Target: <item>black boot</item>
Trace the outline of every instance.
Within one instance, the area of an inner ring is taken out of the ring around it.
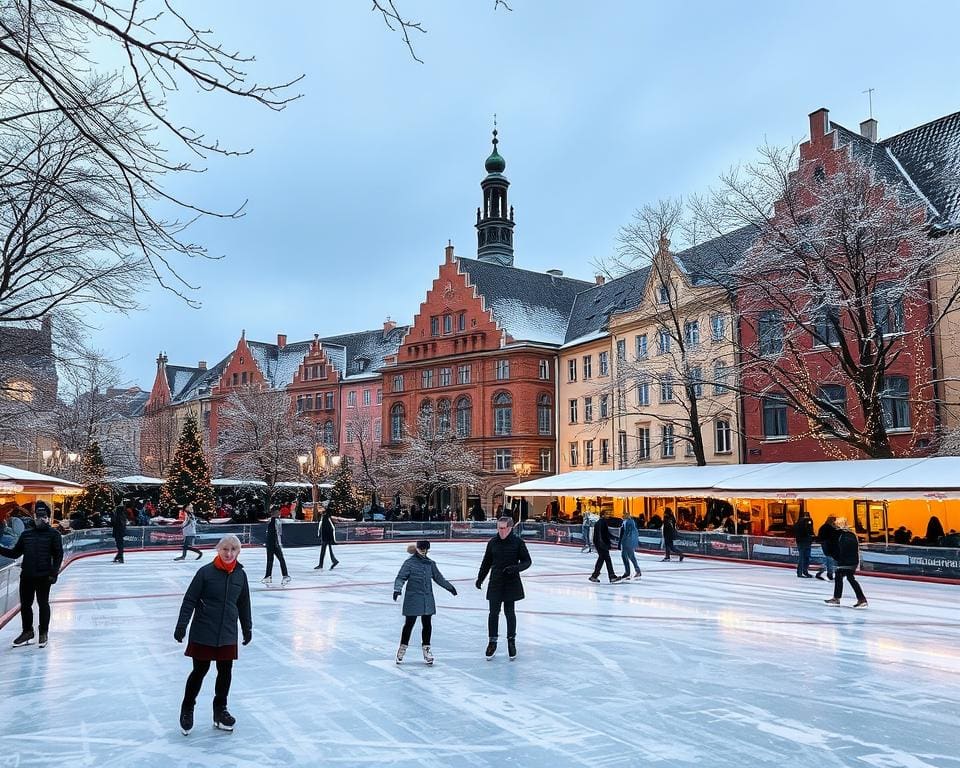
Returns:
[[[490,639],[486,648],[485,653],[486,658],[489,659],[493,657],[496,652],[497,648],[497,643],[496,639]]]
[[[181,730],[183,735],[187,735],[192,731],[194,723],[194,706],[185,703],[181,705],[180,717],[179,721]]]
[[[515,642],[515,638],[509,637],[511,638],[507,638],[508,648],[508,655],[510,660],[514,660],[517,655],[517,651]]]
[[[214,726],[219,729],[229,731],[233,731],[236,720],[228,711],[225,705],[215,705],[214,710]]]

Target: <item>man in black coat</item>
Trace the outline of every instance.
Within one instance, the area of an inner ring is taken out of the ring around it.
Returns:
[[[797,577],[806,578],[812,578],[809,569],[811,550],[814,537],[814,529],[812,520],[807,512],[803,511],[794,525],[794,533],[798,552]]]
[[[63,558],[62,538],[59,532],[49,526],[49,513],[45,508],[37,511],[36,525],[26,528],[12,548],[0,548],[0,554],[12,558],[22,557],[19,591],[22,632],[12,643],[16,647],[27,645],[34,639],[33,622],[33,601],[37,600],[39,612],[39,647],[46,647],[50,617],[49,596],[51,584],[56,583]]]
[[[485,654],[489,660],[497,650],[499,627],[499,616],[502,607],[507,623],[508,656],[512,661],[517,655],[515,642],[516,628],[515,602],[524,598],[523,585],[519,574],[531,566],[532,562],[525,543],[520,537],[511,535],[514,521],[511,517],[505,516],[497,520],[497,535],[489,540],[476,582],[476,588],[481,590],[484,579],[490,574],[486,597],[489,603],[488,628],[489,639]]]
[[[593,528],[593,543],[597,551],[597,558],[593,572],[589,579],[592,582],[599,582],[601,567],[605,565],[610,584],[620,580],[614,571],[610,554],[612,544],[606,511],[601,511],[599,520],[595,524]]]
[[[117,550],[117,553],[113,561],[115,563],[124,563],[124,540],[127,523],[127,519],[123,505],[118,505],[113,513],[112,520],[112,531]]]

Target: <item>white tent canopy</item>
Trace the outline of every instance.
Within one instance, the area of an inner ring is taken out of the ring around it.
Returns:
[[[12,466],[0,464],[0,491],[8,493],[30,493],[68,495],[76,494],[82,491],[83,487],[76,483],[57,477],[25,470]]]
[[[723,498],[859,498],[873,500],[920,499],[960,499],[960,457],[932,457],[928,458],[801,462],[784,462],[765,464],[658,467],[572,472],[517,483],[506,488],[505,492],[512,496],[597,496],[636,497],[712,496]]]
[[[106,482],[111,484],[122,485],[157,486],[164,484],[165,479],[140,475],[132,475],[128,476],[111,478],[106,478]]]

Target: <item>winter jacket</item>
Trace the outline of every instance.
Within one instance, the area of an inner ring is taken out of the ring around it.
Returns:
[[[198,569],[184,596],[176,628],[176,635],[182,636],[190,622],[189,642],[215,647],[238,644],[237,624],[238,619],[245,637],[252,632],[251,608],[248,581],[242,565],[238,562],[231,574],[217,567],[212,562]]]
[[[628,551],[636,550],[639,544],[639,533],[636,523],[632,517],[625,517],[621,528],[620,543],[621,550]]]
[[[115,511],[112,517],[112,530],[114,538],[122,538],[125,534],[127,526],[127,517],[123,509]]]
[[[266,540],[266,545],[268,548],[277,549],[282,547],[282,533],[281,531],[282,523],[278,517],[272,517],[267,525]]]
[[[26,527],[16,543],[10,548],[0,547],[0,554],[10,558],[23,557],[21,565],[21,578],[56,577],[59,572],[63,557],[62,536],[58,531],[50,527],[48,523],[44,522],[32,527]]]
[[[611,547],[611,540],[609,526],[606,517],[602,516],[596,523],[593,530],[593,544],[599,550],[609,550]]]
[[[433,593],[432,583],[435,582],[440,586],[453,594],[456,590],[441,574],[436,563],[426,556],[415,552],[403,564],[394,582],[394,592],[400,592],[406,584],[402,609],[403,616],[415,616],[432,615],[436,613],[436,606]]]
[[[808,517],[804,517],[798,519],[794,526],[794,533],[796,540],[797,547],[807,547],[811,546],[814,536],[813,520]]]
[[[826,557],[836,558],[836,553],[837,541],[839,537],[839,530],[833,525],[825,522],[818,530],[816,539],[820,542],[823,553]]]
[[[319,535],[321,544],[336,544],[335,533],[335,529],[329,514],[324,514],[321,518],[319,526]]]
[[[675,540],[677,531],[675,518],[671,517],[664,517],[662,525],[662,534],[664,541],[672,543]]]
[[[838,536],[836,543],[836,552],[833,556],[836,561],[837,568],[848,569],[855,569],[860,566],[859,542],[855,533],[849,530],[840,530]]]
[[[488,541],[484,556],[478,573],[477,584],[481,584],[489,573],[490,577],[485,599],[492,601],[515,601],[524,599],[524,593],[520,573],[530,567],[532,562],[525,543],[522,539],[514,535],[510,535],[503,539],[496,535]]]

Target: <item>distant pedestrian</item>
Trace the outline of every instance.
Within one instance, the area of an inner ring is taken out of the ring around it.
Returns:
[[[585,550],[589,553],[593,553],[593,530],[597,517],[588,512],[583,514],[582,523],[582,531],[583,545],[581,549],[582,554]]]
[[[19,592],[22,632],[13,642],[14,648],[30,644],[34,638],[33,621],[33,602],[37,600],[39,617],[39,647],[44,648],[47,644],[50,619],[49,593],[52,584],[56,583],[63,557],[62,535],[49,525],[49,513],[45,508],[38,511],[35,523],[31,520],[15,543],[10,548],[0,547],[0,555],[11,558],[22,557],[19,585]]]
[[[639,532],[636,523],[629,512],[625,512],[620,535],[620,544],[621,556],[624,567],[624,573],[621,579],[631,579],[630,565],[633,565],[636,579],[641,577],[641,571],[636,558],[636,549],[639,543]]]
[[[812,520],[807,511],[801,511],[798,519],[794,525],[794,533],[798,550],[797,577],[804,578],[812,578],[809,569],[811,550],[814,537],[814,529]]]
[[[683,552],[678,550],[674,545],[677,533],[677,526],[676,519],[670,507],[665,507],[662,525],[663,549],[665,555],[661,561],[670,561],[670,556],[671,552],[677,554],[680,562],[685,558]]]
[[[515,643],[517,624],[515,603],[525,597],[520,573],[530,567],[532,563],[526,544],[520,537],[512,535],[513,519],[508,516],[501,516],[497,522],[497,535],[488,541],[475,585],[478,590],[489,573],[490,578],[486,594],[489,605],[488,624],[488,644],[484,654],[489,660],[497,651],[499,628],[499,619],[501,607],[506,618],[507,628],[508,656],[512,660],[516,658],[517,652]]]
[[[318,527],[318,532],[321,545],[318,565],[313,569],[322,569],[326,552],[329,547],[331,562],[330,571],[340,563],[333,552],[333,547],[336,542],[335,533],[335,528],[328,509],[325,506]]]
[[[216,728],[232,731],[236,721],[227,709],[233,662],[238,658],[238,621],[242,631],[243,645],[250,644],[252,637],[252,620],[249,587],[245,571],[237,560],[241,547],[238,537],[229,533],[219,541],[214,561],[198,569],[183,599],[174,635],[176,642],[182,642],[190,623],[189,641],[184,655],[193,658],[193,669],[187,679],[180,714],[180,727],[185,736],[193,729],[195,703],[211,661],[216,663],[217,672],[213,705],[213,721]]]
[[[271,513],[271,517],[266,529],[266,568],[265,575],[261,582],[266,585],[272,584],[272,574],[274,559],[278,560],[281,569],[282,579],[281,585],[285,585],[291,581],[282,548],[282,531],[281,510],[274,508]]]
[[[829,580],[833,581],[835,570],[835,561],[833,555],[835,548],[835,544],[839,533],[834,524],[836,519],[834,515],[830,515],[817,531],[816,539],[820,545],[823,555],[823,563],[818,571],[815,575],[817,579],[823,580],[825,571]]]
[[[112,532],[116,547],[117,552],[113,562],[122,564],[124,561],[124,539],[128,521],[125,513],[122,507],[118,507],[114,512],[112,518]]]
[[[435,662],[431,651],[432,617],[437,611],[432,586],[434,582],[455,596],[458,590],[444,578],[435,562],[427,556],[430,546],[429,540],[421,540],[408,546],[407,550],[410,555],[404,562],[395,580],[393,598],[396,602],[406,584],[402,609],[405,620],[402,630],[400,643],[396,656],[396,664],[402,663],[412,631],[418,617],[421,622],[422,650],[424,660],[427,665],[431,665]]]
[[[183,536],[182,552],[180,556],[173,559],[176,561],[181,561],[185,559],[188,550],[197,554],[197,561],[201,558],[203,554],[201,550],[193,546],[197,533],[197,521],[193,511],[192,503],[189,503],[183,507],[183,519],[181,523],[181,528]]]
[[[602,567],[605,566],[610,584],[620,580],[614,571],[611,559],[610,551],[612,544],[606,512],[602,512],[593,527],[593,543],[597,551],[597,558],[592,575],[588,578],[592,582],[599,582],[599,575]]]
[[[854,608],[860,608],[867,607],[868,603],[860,586],[855,577],[855,573],[860,564],[859,542],[856,535],[849,527],[845,518],[836,518],[835,526],[838,531],[834,554],[836,562],[836,574],[834,582],[834,597],[824,601],[830,605],[839,605],[843,589],[843,578],[847,579],[853,589],[857,599]]]

